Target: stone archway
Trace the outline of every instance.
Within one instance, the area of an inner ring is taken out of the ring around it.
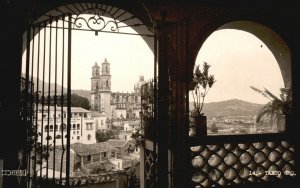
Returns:
[[[220,24],[217,26],[209,28],[209,33],[206,29],[206,36],[208,36],[215,31],[225,29],[232,29],[241,30],[252,34],[261,40],[270,50],[276,59],[280,69],[284,83],[285,87],[292,87],[291,64],[291,53],[290,49],[284,40],[275,32],[270,28],[264,25],[257,22],[251,21],[231,21],[229,22]],[[191,60],[194,65],[197,55],[197,54],[206,39],[202,38],[200,40],[195,42],[194,48],[192,51]]]
[[[136,17],[134,12],[132,13],[127,10],[111,5],[107,4],[95,3],[75,3],[62,5],[57,7],[31,19],[35,20],[32,24],[43,22],[60,16],[58,15],[66,15],[70,14],[75,16],[72,16],[73,25],[78,28],[82,27],[83,23],[76,24],[78,17],[84,14],[89,14],[91,15],[96,14],[100,17],[107,17],[113,19],[118,23],[122,23],[135,30],[138,35],[140,35],[152,51],[154,53],[154,42],[152,38],[154,33],[153,26],[153,21],[151,16],[146,8],[141,4],[142,13],[138,12]],[[111,31],[107,32],[117,33],[120,31],[115,31],[125,26],[121,25],[118,29],[118,26],[113,26],[107,24],[102,28],[97,27],[97,25],[102,27],[102,20],[96,19],[91,19],[92,25],[88,26],[86,25],[87,28],[95,32],[95,33],[104,31],[105,27],[111,26]],[[27,46],[24,46],[26,43],[26,32],[24,32],[23,36],[23,48],[22,52],[23,54]],[[127,34],[133,34],[132,32]],[[36,31],[35,35],[38,33]]]
[[[37,75],[37,81],[42,75],[42,101],[37,94],[35,105],[32,101],[26,100],[25,105],[36,106],[37,110],[40,103],[44,109],[44,95],[49,95],[47,106],[50,107],[50,84],[54,84],[54,97],[61,93],[62,97],[64,89],[63,79],[67,80],[67,97],[62,99],[67,101],[67,121],[61,117],[61,122],[66,121],[69,125],[71,121],[71,79],[71,52],[72,30],[75,26],[80,29],[94,32],[96,36],[100,32],[106,32],[133,35],[140,35],[146,43],[150,49],[154,52],[154,38],[151,18],[149,17],[150,21],[145,24],[137,17],[125,10],[113,6],[94,3],[77,3],[73,4],[67,4],[56,8],[44,14],[33,22],[28,24],[27,30],[23,35],[23,45],[22,52],[27,58],[22,62],[25,66],[26,83],[34,83],[33,75]],[[66,142],[62,141],[61,145],[66,145],[66,158],[70,158],[71,131],[71,127],[67,126],[67,133]],[[63,165],[66,167],[66,184],[69,184],[70,170],[68,166],[73,165],[68,161],[62,165],[59,171],[62,173]],[[87,24],[85,28],[81,28],[81,24],[76,25],[76,21],[80,20],[83,14],[91,16],[87,20],[81,19]],[[127,33],[119,30],[125,27],[132,27],[137,33]],[[34,127],[34,121],[40,121],[36,118],[35,120],[28,123],[28,127]],[[44,41],[41,44],[39,38],[42,28],[44,34],[40,36]],[[57,76],[60,72],[62,80],[57,82]],[[24,117],[32,116],[33,113],[24,113]],[[61,92],[56,91],[59,84],[62,87]],[[43,46],[43,53],[40,54],[40,45]],[[59,102],[54,98],[54,107]],[[63,36],[62,40],[58,40],[58,35]],[[34,69],[32,68],[37,65],[43,67]],[[48,180],[48,157],[47,160],[47,178]],[[61,58],[56,54],[61,50]],[[60,109],[63,110],[63,102],[61,102]],[[33,173],[36,178],[38,175],[35,170]],[[105,17],[112,18],[106,22]],[[88,25],[90,20],[94,25]],[[48,141],[46,150],[48,151],[49,147]],[[36,166],[36,160],[31,162]],[[48,81],[48,85],[44,87],[46,81]],[[55,39],[52,33],[56,32]],[[58,69],[63,69],[64,71],[59,72]],[[62,21],[62,26],[57,22]],[[58,50],[58,45],[63,46]],[[100,24],[100,28],[94,27]],[[49,89],[44,93],[46,87]],[[58,33],[60,28],[62,33]],[[26,93],[30,90],[26,88]],[[90,134],[87,139],[91,139]],[[54,112],[58,111],[55,107]],[[56,147],[55,141],[53,147]],[[59,180],[62,181],[62,175]],[[25,97],[29,98],[29,94]],[[40,164],[39,168],[43,168]],[[38,72],[41,68],[41,73]],[[34,142],[37,146],[37,141]],[[111,22],[113,26],[109,25]],[[34,51],[35,47],[38,49]],[[44,75],[46,71],[47,76]],[[36,89],[37,93],[40,91]],[[56,114],[54,121],[56,121]],[[37,36],[36,40],[33,39]],[[44,113],[49,113],[49,111]]]

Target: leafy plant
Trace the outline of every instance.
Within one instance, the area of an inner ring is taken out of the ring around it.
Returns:
[[[103,131],[101,130],[97,130],[96,133],[96,138],[97,142],[104,142],[110,139],[115,139],[116,137],[116,132],[115,132],[112,130]]]
[[[255,87],[251,86],[249,87],[266,98],[270,100],[267,104],[263,106],[261,110],[258,113],[256,120],[256,122],[259,122],[264,116],[270,117],[273,119],[277,119],[279,115],[286,115],[290,114],[292,105],[292,92],[291,88],[281,88],[280,91],[280,97],[278,97],[268,90],[269,89],[264,88],[264,90],[261,90]]]
[[[193,115],[197,116],[201,115],[203,116],[204,115],[202,112],[206,95],[207,95],[210,89],[214,84],[216,81],[214,75],[209,75],[209,71],[210,65],[206,62],[204,62],[202,72],[200,69],[200,65],[196,66],[196,67],[193,73],[194,76],[193,81],[195,84],[194,89],[192,92],[194,108],[192,112]]]

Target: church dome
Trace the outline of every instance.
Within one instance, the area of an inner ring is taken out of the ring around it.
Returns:
[[[144,77],[145,76],[141,75],[139,81],[133,86],[136,88],[141,88],[142,85],[146,84],[146,81],[144,81]]]

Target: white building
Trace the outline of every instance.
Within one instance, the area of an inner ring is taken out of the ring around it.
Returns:
[[[37,117],[38,121],[38,132],[40,132],[39,142],[43,141],[43,145],[47,143],[54,145],[54,139],[56,146],[66,144],[67,124],[67,107],[58,107],[51,106],[48,110],[48,106],[44,106],[43,111],[41,106],[39,106]],[[71,131],[70,140],[71,144],[79,142],[79,143],[90,144],[96,143],[96,124],[100,122],[101,126],[101,120],[107,119],[107,116],[105,114],[101,114],[100,117],[92,117],[92,112],[82,108],[78,107],[71,107],[71,128],[70,126]],[[41,137],[43,138],[41,141]]]
[[[93,111],[92,113],[91,111],[91,117],[95,119],[95,123],[96,131],[99,130],[107,130],[111,129],[111,125],[106,113],[104,112],[101,113],[101,114],[97,112]]]

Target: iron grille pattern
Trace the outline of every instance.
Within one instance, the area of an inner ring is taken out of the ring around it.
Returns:
[[[154,134],[154,125],[155,121],[154,116],[154,82],[155,81],[151,80],[150,81],[141,86],[141,105],[142,109],[141,110],[141,114],[142,126],[144,130],[144,134],[145,138],[152,140],[155,138]]]
[[[86,176],[73,176],[69,178],[69,187],[80,186],[96,184],[109,183],[116,181],[118,179],[120,172],[109,172],[111,173],[98,174]],[[61,185],[66,186],[67,183],[66,178],[58,179],[60,178],[55,178],[54,181],[55,181],[53,184],[53,180],[50,181],[45,178],[40,178],[36,181],[38,181],[38,187],[60,187],[57,185]]]
[[[96,36],[99,32],[116,33],[120,34],[137,35],[144,36],[153,37],[153,33],[147,29],[146,25],[144,24],[137,18],[128,12],[119,8],[112,6],[103,4],[93,3],[71,3],[73,4],[68,4],[58,7],[51,11],[45,14],[37,20],[34,24],[37,25],[41,22],[43,22],[50,19],[62,17],[64,15],[72,15],[72,19],[70,21],[72,24],[72,29],[75,30],[88,31],[94,31]],[[129,27],[141,30],[142,27],[143,33],[138,33],[128,30]],[[152,22],[152,18],[148,15],[149,17],[149,21]],[[64,21],[66,20],[60,19]],[[57,27],[61,28],[60,26]]]
[[[144,164],[145,182],[145,187],[147,188],[151,188],[155,187],[155,183],[157,182],[157,167],[156,169],[157,157],[156,152],[149,150],[145,148],[144,153]]]
[[[156,110],[157,94],[157,84],[156,79],[152,79],[142,85],[141,86],[141,112],[140,112],[142,128],[143,129],[144,137],[147,143],[152,143],[149,145],[145,143],[144,148],[144,186],[147,188],[153,188],[157,186],[157,159],[158,159],[157,152],[156,144],[157,130],[156,113],[155,108]]]
[[[294,159],[295,157],[294,146],[286,141],[278,141],[274,142],[264,142],[242,143],[229,143],[225,144],[203,145],[195,146],[190,148],[191,150],[192,160],[191,160],[193,172],[192,180],[195,186],[200,188],[211,187],[219,187],[237,184],[247,183],[266,182],[275,181],[289,178],[294,176],[295,170]]]

